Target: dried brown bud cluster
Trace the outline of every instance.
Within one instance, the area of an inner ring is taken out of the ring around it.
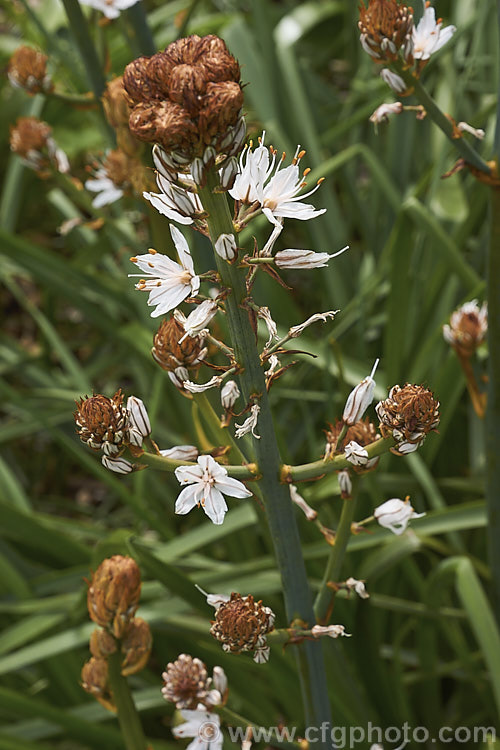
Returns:
[[[358,421],[353,425],[349,427],[337,450],[338,453],[342,453],[346,445],[352,441],[363,447],[371,443],[380,438],[375,426],[368,417]],[[326,433],[325,459],[331,459],[335,453],[338,438],[343,428],[344,424],[344,420],[336,420],[334,425],[329,425],[330,429]],[[351,468],[357,473],[363,473],[375,469],[379,461],[379,457],[374,457],[362,465],[353,465]]]
[[[445,339],[456,351],[458,355],[467,358],[471,357],[484,340],[487,332],[488,318],[486,302],[480,308],[476,299],[466,303],[453,312],[451,316],[449,325],[443,326],[443,335]]]
[[[105,707],[112,711],[116,710],[109,680],[108,659],[119,650],[121,657],[121,674],[125,676],[134,674],[144,667],[149,657],[153,645],[149,625],[143,619],[133,617],[139,603],[141,581],[139,568],[132,558],[117,555],[103,561],[94,574],[88,588],[87,599],[89,615],[101,628],[94,630],[90,639],[90,650],[93,656],[82,668],[82,687],[97,698]]]
[[[439,404],[431,391],[419,385],[405,384],[404,388],[397,385],[393,386],[387,398],[377,404],[376,411],[380,421],[379,429],[383,437],[392,436],[398,444],[391,450],[398,454],[404,454],[412,452],[419,447],[429,432],[436,429],[439,423]]]
[[[117,456],[122,450],[127,439],[128,411],[123,405],[123,397],[120,388],[111,399],[101,394],[87,398],[83,398],[76,402],[77,410],[74,414],[77,430],[81,440],[94,450],[102,450],[107,456]]]
[[[186,654],[181,654],[175,661],[168,664],[165,671],[162,675],[164,682],[162,693],[165,700],[174,703],[177,709],[195,709],[200,703],[208,707],[221,704],[223,696],[216,687],[217,680],[208,677],[206,665],[199,659]]]
[[[150,57],[141,57],[130,63],[125,69],[123,80],[132,110],[129,122],[131,131],[138,139],[160,145],[166,153],[170,169],[175,172],[186,168],[197,158],[213,163],[216,153],[235,154],[241,148],[245,134],[245,128],[241,126],[241,110],[243,103],[239,65],[229,52],[223,40],[214,35],[202,37],[194,35],[174,42],[164,50]],[[213,149],[206,154],[207,147]]]
[[[41,52],[34,49],[28,46],[21,46],[14,53],[10,59],[8,67],[8,77],[12,85],[25,89],[29,94],[44,93],[49,92],[53,90],[53,85],[51,80],[47,73],[47,56]]]
[[[212,625],[210,632],[222,645],[223,650],[238,653],[254,650],[254,659],[257,663],[268,661],[270,649],[267,645],[266,636],[274,627],[275,616],[271,609],[263,605],[261,601],[255,602],[252,594],[244,597],[237,593],[233,592],[229,601],[220,604],[216,611],[216,618]]]
[[[116,555],[108,559],[105,559],[94,573],[88,587],[87,600],[89,615],[94,622],[106,629],[116,638],[122,638],[138,607],[141,589],[141,578],[139,568],[133,558]]]
[[[396,61],[400,49],[404,47],[405,56],[411,52],[413,21],[413,11],[411,7],[401,4],[396,0],[368,0],[368,6],[360,5],[360,19],[358,23],[358,27],[361,33],[361,43],[366,52],[377,62]]]
[[[207,349],[203,346],[203,338],[186,336],[183,327],[173,316],[169,319],[164,319],[155,335],[151,352],[154,359],[163,369],[169,372],[173,372],[178,368],[194,369],[198,368],[207,353]],[[178,342],[183,338],[182,344]]]
[[[34,117],[20,117],[10,129],[10,147],[12,151],[22,158],[26,165],[35,170],[42,176],[47,176],[53,168],[61,172],[68,172],[69,164],[66,156],[62,150],[57,148],[56,144],[52,137],[52,130],[48,124]]]

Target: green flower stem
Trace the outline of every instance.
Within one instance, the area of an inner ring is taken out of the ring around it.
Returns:
[[[488,517],[487,533],[492,580],[492,589],[493,609],[497,623],[500,627],[500,463],[499,459],[500,451],[500,191],[493,188],[490,209],[491,232],[488,256],[487,283],[488,325],[488,386],[485,422],[486,464],[486,494]],[[498,163],[500,159],[500,100],[498,105],[494,147],[494,155]],[[497,4],[500,25],[500,0]]]
[[[343,500],[343,505],[339,524],[336,531],[335,542],[331,548],[320,589],[317,596],[314,606],[315,613],[317,618],[320,623],[326,622],[330,613],[330,609],[333,601],[334,592],[328,585],[329,582],[336,582],[339,578],[347,547],[348,542],[351,534],[351,527],[354,517],[356,502],[356,481],[357,477],[353,477],[353,487],[352,496]]]
[[[286,481],[299,481],[317,478],[333,472],[352,467],[352,464],[346,459],[344,454],[340,454],[327,461],[321,460],[298,466],[290,466],[284,465],[282,468],[282,479]],[[364,447],[367,452],[370,459],[388,452],[395,444],[394,438],[381,438]]]
[[[253,441],[255,456],[261,475],[260,484],[278,565],[281,575],[287,615],[290,621],[299,618],[308,623],[314,622],[311,596],[294,512],[287,487],[280,483],[279,471],[281,462],[266,390],[264,373],[257,349],[256,338],[249,316],[249,311],[243,307],[246,297],[245,272],[214,254],[223,285],[232,291],[226,301],[227,318],[236,360],[242,369],[240,379],[244,398],[248,402],[254,400],[260,407],[257,431],[261,438]],[[331,720],[324,663],[320,644],[308,642],[300,646],[297,650],[306,718],[308,724],[318,726]],[[208,215],[209,232],[213,245],[221,234],[230,234],[234,232],[232,219],[225,194],[212,192],[217,183],[217,174],[212,170],[205,188],[200,190],[200,199]]]
[[[486,174],[490,174],[491,170],[489,166],[469,144],[464,138],[453,138],[454,128],[452,123],[432,98],[418,79],[403,67],[402,63],[396,62],[393,66],[398,75],[404,80],[408,87],[414,88],[414,94],[419,101],[424,107],[428,115],[443,132],[466,162],[482,172]]]
[[[184,460],[176,460],[152,453],[145,452],[137,458],[130,457],[133,461],[153,468],[162,471],[174,472],[177,467],[184,466],[196,466],[196,463]],[[258,478],[258,472],[256,464],[252,463],[243,466],[225,466],[231,476],[240,480],[254,480]]]
[[[109,681],[114,700],[117,710],[118,719],[126,750],[147,750],[147,741],[144,735],[141,722],[129,688],[127,680],[121,673],[122,655],[119,650],[108,657],[108,669]]]

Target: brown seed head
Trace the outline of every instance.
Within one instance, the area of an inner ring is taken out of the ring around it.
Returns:
[[[485,338],[487,331],[488,320],[487,307],[485,302],[480,308],[476,300],[466,303],[452,313],[449,325],[443,326],[443,334],[445,339],[457,352],[460,356],[468,358],[473,355],[477,348],[481,345]]]
[[[233,592],[229,601],[220,605],[216,612],[216,618],[212,625],[210,632],[217,640],[223,644],[223,650],[237,653],[257,649],[265,645],[265,636],[273,629],[275,617],[271,609],[262,605],[261,601],[255,602],[252,595],[243,597],[238,593]]]
[[[85,691],[92,694],[104,707],[111,711],[115,712],[116,708],[108,680],[108,664],[106,660],[93,657],[83,665],[81,674],[82,686]]]
[[[133,558],[116,555],[108,559],[105,559],[94,573],[88,587],[87,600],[88,609],[90,618],[103,628],[107,628],[115,638],[121,638],[125,631],[139,604],[141,588],[141,578],[139,568]]]
[[[401,4],[396,0],[368,0],[368,7],[363,4],[359,7],[360,17],[358,27],[361,33],[361,40],[364,48],[372,57],[377,62],[391,61],[397,59],[400,48],[411,40],[413,25],[413,11],[411,7]]]
[[[164,319],[155,335],[152,350],[153,357],[164,370],[172,372],[179,367],[193,369],[198,367],[206,354],[206,350],[203,346],[203,340],[188,336],[179,344],[180,339],[184,336],[184,329],[173,316],[169,319]]]
[[[48,92],[53,90],[53,85],[47,74],[47,56],[41,52],[34,49],[28,46],[21,46],[14,53],[10,59],[8,67],[8,75],[9,79],[13,85],[23,88],[31,94],[42,92]]]
[[[205,664],[199,659],[186,654],[181,654],[175,662],[167,664],[166,670],[162,675],[164,682],[162,693],[165,700],[174,703],[177,709],[195,709],[198,703],[204,703],[208,695],[211,681],[208,676]]]
[[[127,627],[123,635],[121,643],[121,650],[124,656],[122,664],[122,674],[126,676],[136,673],[143,669],[149,658],[152,647],[152,638],[150,629],[148,623],[141,618],[134,617]]]
[[[223,40],[213,35],[202,37],[194,35],[174,42],[163,51],[149,58],[140,58],[127,66],[124,75],[124,84],[130,104],[135,105],[130,118],[130,127],[135,136],[142,140],[160,144],[168,153],[179,154],[188,162],[202,155],[207,144],[213,145],[217,148],[232,127],[237,124],[244,97],[239,83],[240,71],[238,63],[230,54]],[[156,102],[162,103],[151,107]]]
[[[338,452],[342,453],[345,447],[349,442],[354,441],[363,447],[380,438],[375,426],[370,420],[368,416],[349,427],[346,434],[339,447]],[[344,425],[343,420],[336,420],[334,425],[329,425],[330,429],[325,431],[326,437],[325,458],[331,458],[335,453],[335,449],[339,435]],[[360,466],[351,466],[350,468],[358,474],[374,469],[378,465],[379,457],[377,457],[368,461],[368,463]]]
[[[376,411],[380,421],[379,429],[384,437],[393,436],[398,442],[419,443],[429,431],[436,429],[439,423],[439,404],[431,391],[419,385],[406,384],[403,388],[398,385],[393,386],[387,399],[378,403],[376,407]]]
[[[47,143],[51,136],[52,131],[48,124],[33,117],[22,117],[17,120],[15,125],[10,128],[10,147],[13,152],[24,158],[30,157],[30,152],[35,152],[42,153],[47,147]]]
[[[98,450],[102,449],[107,455],[117,455],[123,447],[127,434],[128,413],[123,404],[123,397],[120,388],[111,399],[101,394],[83,398],[76,402],[77,409],[74,413],[75,422],[80,439],[93,449]]]

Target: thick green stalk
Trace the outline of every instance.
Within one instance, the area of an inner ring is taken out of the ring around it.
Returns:
[[[306,573],[295,516],[287,487],[280,482],[279,474],[281,462],[265,385],[265,379],[258,353],[255,334],[251,324],[248,310],[243,307],[246,296],[245,271],[215,255],[223,286],[232,290],[226,301],[227,318],[236,360],[241,367],[240,381],[246,402],[254,399],[260,407],[257,431],[261,438],[253,441],[255,456],[261,476],[259,483],[262,493],[278,565],[281,575],[287,616],[290,621],[299,618],[309,624],[314,623],[311,595]],[[321,647],[320,643],[305,643],[297,648],[307,724],[318,726],[323,722],[330,722],[330,708],[328,699],[326,677]],[[201,201],[209,216],[208,221],[210,235],[213,245],[221,234],[234,233],[232,220],[225,194],[213,192],[218,177],[211,172],[207,186],[199,192]]]
[[[498,625],[500,626],[500,465],[499,457],[500,453],[500,190],[493,187],[490,214],[491,232],[488,256],[487,285],[488,319],[488,387],[485,423],[486,465],[486,494],[488,517],[487,533],[488,537],[489,559],[491,568],[493,609]],[[499,99],[494,147],[497,164],[500,159],[500,101]],[[497,4],[500,28],[500,0]]]
[[[490,174],[491,170],[489,166],[464,138],[453,138],[454,128],[453,124],[435,102],[421,83],[408,71],[404,69],[402,63],[398,63],[393,66],[400,77],[402,77],[406,84],[414,89],[414,95],[424,107],[428,115],[443,132],[466,162],[485,174]]]
[[[73,35],[84,64],[91,86],[97,100],[101,97],[106,85],[106,83],[94,45],[90,36],[87,23],[80,6],[78,0],[62,0],[70,26]]]
[[[143,732],[142,725],[133,700],[126,677],[121,674],[121,670],[122,654],[117,651],[108,658],[108,672],[110,685],[117,711],[118,718],[126,750],[147,750],[147,742]]]
[[[336,582],[339,578],[347,546],[351,533],[351,526],[354,519],[354,515],[356,502],[356,492],[355,483],[353,480],[353,496],[343,500],[343,505],[339,524],[336,531],[335,542],[331,549],[323,577],[322,583],[315,602],[314,608],[317,619],[321,623],[327,620],[330,608],[333,600],[334,592],[328,585],[329,582]]]

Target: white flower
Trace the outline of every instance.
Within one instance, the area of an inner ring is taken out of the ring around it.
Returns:
[[[425,516],[425,513],[416,513],[408,500],[403,501],[400,499],[394,498],[388,500],[376,508],[373,515],[380,525],[391,530],[394,534],[399,535],[403,533],[411,519],[419,518]]]
[[[151,250],[148,254],[138,256],[130,259],[143,271],[143,277],[136,286],[137,290],[149,292],[148,305],[157,307],[151,314],[151,317],[157,317],[171,310],[189,296],[194,296],[199,292],[200,280],[194,271],[194,267],[187,242],[179,230],[174,226],[170,224],[170,230],[180,261],[180,265],[167,256]],[[139,274],[129,274],[129,276],[142,276]]]
[[[403,104],[400,102],[395,102],[393,103],[385,103],[379,106],[372,114],[369,119],[375,125],[388,120],[389,115],[396,114],[401,114],[403,110]]]
[[[187,379],[183,383],[183,388],[191,393],[201,393],[212,388],[220,386],[223,378],[223,376],[213,376],[210,380],[205,383],[195,383]]]
[[[213,523],[218,525],[222,524],[227,507],[223,494],[239,498],[250,497],[253,493],[248,490],[242,482],[228,476],[225,468],[217,463],[211,456],[204,455],[197,458],[198,466],[186,466],[178,467],[175,471],[176,477],[181,484],[189,484],[181,492],[176,500],[175,510],[176,514],[186,514],[193,508],[200,505]]]
[[[472,135],[476,138],[480,140],[484,139],[485,135],[485,131],[482,129],[477,129],[473,127],[467,123],[463,121],[457,123],[457,127],[460,131],[468,133]]]
[[[185,723],[172,728],[172,734],[177,738],[194,737],[193,741],[189,743],[186,750],[221,750],[223,745],[223,737],[220,727],[220,719],[218,714],[207,712],[205,707],[199,704],[198,710],[181,710],[180,713]]]
[[[223,668],[219,666],[214,666],[213,671],[212,682],[215,689],[218,691],[222,699],[227,691],[228,683],[227,677]]]
[[[366,599],[370,596],[366,590],[365,583],[363,580],[359,580],[351,577],[345,581],[345,584],[349,590],[353,590],[361,599]]]
[[[275,354],[272,354],[269,358],[269,368],[265,372],[266,379],[271,378],[279,367],[281,367],[281,362]]]
[[[102,11],[107,18],[113,19],[118,17],[122,11],[134,5],[139,0],[81,0],[82,3],[96,9]]]
[[[183,342],[186,337],[195,337],[199,335],[203,335],[207,332],[206,328],[208,324],[216,314],[218,307],[216,302],[212,300],[205,300],[192,311],[187,317],[180,311],[176,309],[173,314],[176,320],[183,326],[185,333],[179,341],[179,344]]]
[[[237,399],[240,395],[240,391],[237,384],[234,380],[228,380],[221,390],[221,401],[222,407],[226,410],[230,410],[234,405]]]
[[[346,498],[352,496],[352,483],[349,471],[347,470],[342,470],[337,473],[337,477],[339,486],[341,493],[342,498]]]
[[[366,464],[368,461],[368,454],[365,448],[364,449],[361,445],[354,441],[350,441],[345,447],[344,453],[347,461],[356,466],[360,466]]]
[[[423,0],[423,15],[417,26],[413,28],[413,47],[412,54],[415,59],[428,60],[433,53],[437,51],[449,41],[456,30],[455,26],[451,25],[442,30],[442,19],[436,21],[434,8],[427,2]]]
[[[353,425],[362,418],[366,410],[373,400],[373,395],[376,384],[373,377],[380,359],[377,359],[372,369],[371,374],[355,387],[349,395],[344,408],[343,417],[344,422],[348,425]]]
[[[93,208],[99,208],[112,203],[120,199],[124,195],[123,190],[116,186],[114,182],[107,176],[107,171],[103,168],[98,168],[95,173],[95,178],[86,180],[85,185],[86,189],[97,194],[92,203]]]
[[[259,257],[269,257],[271,254],[275,243],[277,239],[281,233],[283,229],[283,218],[277,220],[273,227],[271,234],[268,239],[265,245],[259,253]]]
[[[156,181],[161,193],[143,192],[143,197],[151,203],[160,214],[164,215],[170,219],[184,225],[188,225],[193,223],[193,218],[199,214],[203,213],[203,207],[197,194],[181,187],[173,183],[165,176],[163,172],[157,171]],[[153,149],[153,158],[158,169],[157,157]]]
[[[101,459],[103,465],[108,469],[121,474],[126,474],[130,473],[134,471],[134,465],[127,460],[121,457],[110,457],[104,454]]]
[[[402,78],[398,75],[394,73],[387,68],[381,69],[380,75],[385,82],[389,85],[392,90],[399,94],[404,93],[407,88],[406,84]]]
[[[299,170],[299,163],[305,152],[298,146],[291,165],[281,169],[285,155],[276,163],[276,151],[264,147],[265,131],[257,148],[253,151],[250,145],[245,148],[240,157],[240,171],[229,194],[236,200],[250,204],[257,202],[270,222],[276,225],[280,223],[280,218],[293,218],[303,220],[311,219],[324,213],[326,209],[316,209],[310,204],[300,202],[300,200],[308,197],[318,189],[321,181],[311,190],[300,195],[300,191],[306,186]]]
[[[299,493],[296,486],[290,483],[289,487],[291,500],[295,504],[303,511],[306,516],[307,520],[311,521],[316,519],[318,514],[313,508],[312,509]]]
[[[214,245],[215,251],[220,257],[229,262],[233,260],[237,257],[238,251],[234,235],[232,234],[220,234]]]
[[[343,253],[350,246],[346,246],[336,253],[332,254],[324,252],[319,253],[311,250],[293,249],[286,249],[275,254],[275,264],[280,268],[305,269],[310,269],[326,267],[329,260]]]
[[[178,445],[180,446],[175,446],[169,449],[159,450],[160,454],[165,457],[172,460],[195,461],[199,455],[199,451],[197,447],[190,445]]]
[[[134,396],[130,396],[127,401],[127,410],[129,414],[129,439],[132,444],[138,447],[142,447],[143,439],[151,433],[151,427],[148,412],[142,400]]]
[[[291,327],[288,332],[288,336],[291,338],[295,338],[301,335],[304,330],[309,326],[314,323],[319,321],[326,322],[330,317],[332,320],[339,311],[340,310],[329,311],[322,313],[318,313],[314,314],[308,318],[305,322],[296,326]]]
[[[251,408],[251,413],[249,417],[240,425],[236,424],[235,437],[240,438],[246,434],[251,433],[255,439],[260,439],[259,435],[255,433],[255,429],[257,425],[258,417],[260,411],[260,407],[258,404],[254,404]]]
[[[340,636],[351,637],[351,634],[346,633],[343,625],[338,624],[334,625],[324,626],[316,625],[311,628],[311,634],[317,638],[323,636],[327,636],[332,638],[336,638]]]
[[[268,330],[269,338],[265,346],[265,349],[269,347],[273,339],[279,339],[279,336],[277,334],[277,326],[270,313],[269,307],[265,306],[260,306],[257,315],[264,321],[266,326]]]

